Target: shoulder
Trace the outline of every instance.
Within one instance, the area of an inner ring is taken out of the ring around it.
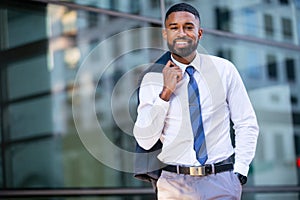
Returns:
[[[168,61],[169,60],[171,59],[171,54],[168,50],[168,52],[166,52],[159,58],[153,63],[141,74],[139,79],[139,83],[141,83],[141,82],[144,78],[149,76],[149,75],[157,73],[161,74],[164,67]]]
[[[200,59],[205,60],[207,60],[218,66],[220,66],[220,65],[224,67],[224,66],[235,67],[233,63],[231,61],[227,60],[227,59],[212,55],[204,54],[200,54]]]
[[[148,69],[146,69],[145,73],[150,72],[156,72],[161,73],[163,69],[166,64],[171,58],[171,54],[168,50],[168,52],[166,52],[151,65],[150,66]]]
[[[222,80],[223,84],[227,85],[233,81],[235,81],[238,79],[240,79],[240,75],[235,65],[230,61],[226,59],[217,56],[204,54],[200,54],[202,73],[206,76],[210,77],[214,76],[215,80]],[[216,79],[216,77],[219,77],[219,79]]]
[[[237,71],[237,69],[235,65],[230,61],[224,58],[219,57],[217,56],[205,54],[200,54],[201,66],[207,67],[205,68],[215,69],[222,75],[234,73],[238,72]]]

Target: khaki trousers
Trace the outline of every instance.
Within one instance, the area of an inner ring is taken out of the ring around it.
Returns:
[[[241,200],[242,187],[236,175],[231,171],[224,172],[201,177],[173,173],[171,172],[163,171],[157,183],[157,190],[158,200]]]

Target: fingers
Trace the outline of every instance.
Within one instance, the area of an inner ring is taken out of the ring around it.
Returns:
[[[164,88],[166,88],[172,92],[173,93],[176,88],[177,83],[182,80],[182,71],[179,66],[176,66],[172,61],[168,61],[166,65],[163,70],[164,84]]]
[[[168,67],[174,67],[175,65],[170,59],[165,66]]]
[[[173,76],[173,78],[177,80],[178,83],[182,78],[182,71],[179,66],[175,65],[171,60],[169,60],[166,65],[165,68],[167,68],[166,71],[168,72],[169,76]]]

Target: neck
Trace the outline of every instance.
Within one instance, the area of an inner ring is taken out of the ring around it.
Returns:
[[[173,58],[179,62],[185,64],[190,64],[194,59],[196,55],[196,52],[193,52],[193,53],[185,57],[182,57],[176,54],[172,53]]]

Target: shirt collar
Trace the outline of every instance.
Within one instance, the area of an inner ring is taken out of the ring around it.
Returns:
[[[174,59],[174,58],[171,54],[171,58],[174,63],[178,66],[180,67],[183,72],[184,73],[187,66],[193,66],[196,70],[197,71],[199,72],[200,70],[200,66],[201,68],[200,63],[201,65],[199,53],[197,52],[195,57],[193,61],[189,64],[188,65],[186,64],[181,63]]]

